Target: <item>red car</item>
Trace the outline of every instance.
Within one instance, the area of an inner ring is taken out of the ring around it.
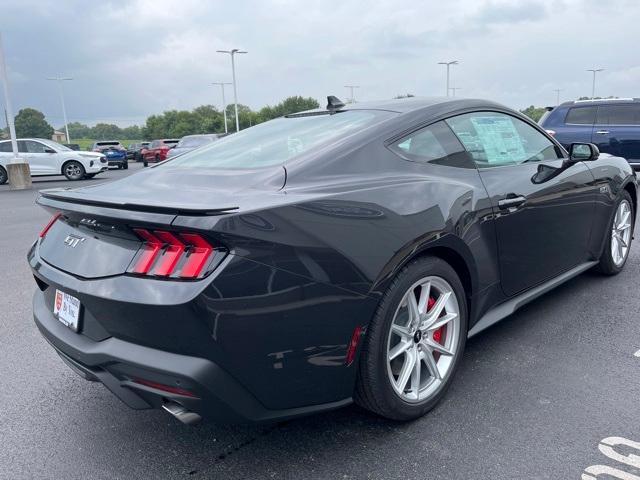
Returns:
[[[179,141],[179,139],[159,139],[157,140],[153,140],[147,147],[142,149],[141,152],[144,166],[147,166],[149,162],[160,162],[166,160],[168,152],[171,148],[175,147]]]

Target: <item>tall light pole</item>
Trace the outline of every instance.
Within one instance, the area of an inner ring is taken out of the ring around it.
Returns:
[[[561,89],[555,89],[552,91],[556,92],[556,105],[559,105],[560,103],[560,92],[563,90]]]
[[[69,77],[63,77],[59,76],[57,77],[49,77],[45,80],[57,81],[58,83],[59,92],[63,115],[67,143],[70,143],[71,141],[69,134],[64,97],[62,83],[64,81],[70,81],[74,79]]]
[[[229,54],[231,58],[232,72],[232,77],[234,96],[235,121],[236,123],[236,132],[238,132],[240,128],[239,127],[238,106],[237,97],[237,89],[235,71],[235,62],[234,60],[235,54],[245,54],[249,52],[245,51],[242,51],[238,49],[233,49],[228,51],[226,50],[217,50],[218,53],[222,53]]]
[[[449,96],[450,88],[449,86],[450,82],[450,66],[459,64],[460,63],[456,60],[452,61],[438,62],[439,65],[445,65],[446,67],[446,94],[447,98]]]
[[[360,86],[358,85],[346,85],[343,87],[350,89],[350,103],[356,103],[356,102],[354,94],[354,89],[360,88]]]
[[[0,35],[0,80],[3,85],[3,91],[5,103],[5,112],[9,129],[13,154],[13,158],[6,165],[7,176],[12,189],[23,189],[30,188],[32,184],[29,164],[18,157],[18,147],[15,129],[13,111],[9,93],[8,76],[5,60],[1,33]]]
[[[604,71],[604,69],[602,68],[599,68],[595,69],[587,69],[586,71],[592,72],[593,73],[592,86],[592,92],[591,99],[594,99],[595,97],[595,91],[596,73],[599,72]]]
[[[228,133],[227,119],[226,108],[225,92],[224,87],[226,85],[231,85],[231,83],[227,82],[213,82],[212,85],[218,85],[221,87],[222,95],[222,104],[224,119],[224,123],[225,133]],[[237,110],[236,112],[236,117],[237,115]]]
[[[463,89],[460,87],[451,87],[450,89],[452,93],[452,96],[455,97],[456,95],[456,91]]]

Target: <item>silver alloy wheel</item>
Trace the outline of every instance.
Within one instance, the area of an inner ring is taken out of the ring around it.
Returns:
[[[625,262],[629,249],[631,237],[631,225],[632,221],[631,216],[632,208],[627,200],[622,200],[618,207],[614,218],[611,236],[611,251],[612,259],[616,267],[620,267]]]
[[[404,400],[410,402],[421,402],[433,396],[440,389],[452,368],[457,351],[460,332],[460,313],[458,301],[451,285],[441,277],[429,276],[418,281],[405,293],[394,315],[387,341],[387,371],[393,389]]]
[[[65,167],[65,176],[66,176],[71,179],[76,180],[82,177],[82,174],[83,176],[81,165],[76,162],[69,162]]]

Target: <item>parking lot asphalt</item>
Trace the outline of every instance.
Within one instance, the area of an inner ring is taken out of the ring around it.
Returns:
[[[338,411],[272,425],[228,426],[205,423],[192,427],[183,425],[161,411],[131,411],[100,384],[86,382],[67,368],[39,334],[31,317],[31,299],[35,286],[24,255],[50,215],[34,204],[38,189],[92,183],[128,175],[141,168],[133,163],[128,171],[111,171],[90,181],[72,183],[53,178],[34,182],[34,190],[12,191],[6,186],[0,188],[0,293],[4,310],[0,316],[0,479],[220,478],[225,479],[268,478],[307,479],[575,479],[589,466],[603,464],[640,477],[640,469],[611,460],[597,449],[602,438],[616,436],[640,442],[640,357],[633,355],[640,350],[640,245],[634,245],[624,272],[609,278],[588,272],[555,290],[468,342],[462,365],[444,401],[428,415],[410,424],[387,421],[352,406]]]

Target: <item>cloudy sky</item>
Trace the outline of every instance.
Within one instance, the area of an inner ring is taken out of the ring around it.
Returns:
[[[328,93],[347,98],[345,84],[361,85],[355,96],[361,101],[390,98],[406,91],[418,95],[441,95],[445,93],[445,70],[437,61],[458,60],[460,64],[452,68],[452,86],[459,87],[458,96],[494,99],[515,108],[555,103],[555,89],[560,87],[563,100],[591,94],[591,77],[586,68],[601,67],[607,69],[598,76],[596,95],[640,96],[640,27],[640,3],[636,0],[453,0],[445,1],[385,0],[263,0],[259,1],[169,0],[86,1],[82,0],[1,0],[0,5],[0,30],[3,34],[14,110],[29,106],[41,110],[56,128],[63,123],[55,82],[46,82],[45,77],[61,74],[75,78],[64,86],[69,120],[92,124],[100,120],[125,125],[143,122],[147,115],[169,109],[189,109],[202,104],[221,104],[219,88],[208,85],[214,81],[231,81],[229,56],[215,53],[218,49],[243,48],[250,53],[237,58],[238,100],[256,109],[291,95],[313,96],[322,102]]]

